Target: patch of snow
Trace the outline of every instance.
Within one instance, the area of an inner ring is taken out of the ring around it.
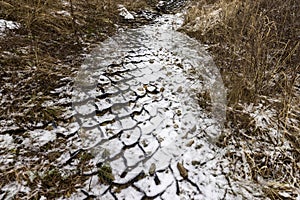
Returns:
[[[262,107],[264,106],[260,104],[259,106],[255,107],[254,108],[253,112],[250,113],[250,117],[251,115],[254,119],[256,123],[256,126],[259,127],[264,128],[268,128],[268,125],[271,124],[271,120],[274,119],[275,115],[275,110],[270,110],[266,108]]]
[[[72,15],[68,12],[64,10],[60,10],[62,11],[57,11],[56,14],[57,14],[69,17],[70,16]]]
[[[129,187],[125,189],[121,191],[122,192],[116,194],[117,198],[120,199],[124,200],[128,200],[143,199],[144,194],[138,191],[132,187]]]
[[[157,5],[157,7],[161,7],[164,6],[165,2],[166,1],[159,1]]]
[[[17,182],[12,182],[4,186],[0,189],[0,198],[4,200],[14,199],[15,195],[20,192],[27,194],[31,191],[29,187],[26,187],[22,185]]]
[[[65,6],[70,6],[70,2],[66,0],[61,0],[61,3]]]
[[[7,134],[3,135],[0,135],[0,147],[3,148],[14,148],[14,146],[12,146],[14,142],[14,141],[13,137]]]
[[[94,195],[99,196],[103,195],[105,192],[110,186],[108,185],[99,184],[99,178],[97,176],[93,176],[95,177],[92,177],[86,181],[87,185],[86,189],[89,191],[90,191],[90,193]],[[105,198],[103,197],[103,199],[107,199]]]
[[[15,124],[13,120],[0,120],[0,132],[11,131],[18,130],[20,127]]]
[[[172,173],[167,173],[163,172],[165,173],[156,173],[156,177],[158,181],[159,179],[159,184],[156,184],[158,183],[154,181],[155,177],[149,176],[133,184],[135,185],[135,186],[139,188],[139,190],[143,191],[145,192],[147,196],[154,196],[165,191],[167,188],[171,186],[174,181],[174,177],[173,177]],[[136,197],[135,199],[137,199]]]
[[[7,29],[15,29],[19,28],[20,24],[15,22],[2,19],[0,19],[0,36],[3,36],[3,32]]]
[[[44,196],[41,196],[39,200],[46,200],[48,199]]]
[[[56,134],[53,132],[45,130],[40,129],[36,129],[38,130],[30,131],[29,133],[31,136],[34,142],[38,143],[38,146],[42,146],[49,142],[54,141],[56,138]]]
[[[285,192],[278,192],[279,195],[283,197],[288,199],[292,199],[293,198],[289,193]]]
[[[118,11],[120,12],[119,15],[123,17],[125,19],[130,20],[134,19],[134,16],[125,8],[126,7],[122,5],[118,5]]]
[[[265,129],[270,129],[270,125],[272,124],[272,120],[274,119],[276,115],[276,111],[265,106],[261,103],[257,105],[255,105],[252,103],[248,104],[246,104],[242,105],[244,109],[244,112],[248,113],[254,120],[257,127]]]

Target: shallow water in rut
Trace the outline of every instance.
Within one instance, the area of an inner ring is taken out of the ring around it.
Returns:
[[[73,95],[73,107],[76,112],[76,118],[81,128],[79,133],[82,143],[82,148],[92,152],[98,165],[108,165],[114,178],[112,182],[106,186],[97,184],[97,178],[89,180],[89,187],[85,189],[88,194],[107,199],[140,199],[147,198],[170,199],[219,199],[229,195],[229,184],[226,177],[226,161],[222,157],[222,151],[213,144],[213,140],[220,133],[225,116],[225,91],[220,74],[213,61],[202,45],[185,35],[176,31],[181,23],[180,17],[173,15],[164,15],[153,24],[123,32],[103,42],[87,57],[78,74],[75,84]],[[210,104],[210,112],[200,107],[197,95],[204,91],[209,94]]]

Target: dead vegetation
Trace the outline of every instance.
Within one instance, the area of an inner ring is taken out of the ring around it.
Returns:
[[[72,104],[70,100],[71,94],[67,89],[72,85],[72,77],[76,76],[77,70],[83,60],[83,54],[88,52],[94,45],[117,32],[117,25],[122,26],[124,22],[119,15],[118,4],[124,4],[128,10],[150,9],[157,1],[115,0],[89,0],[85,1],[73,0],[61,0],[57,1],[51,0],[1,0],[0,5],[0,19],[10,20],[19,23],[19,28],[12,30],[6,30],[4,36],[0,36],[0,120],[0,135],[10,134],[18,144],[18,148],[8,148],[0,147],[0,158],[3,163],[7,158],[9,162],[0,169],[0,188],[9,187],[16,187],[20,184],[25,184],[32,191],[17,191],[13,198],[20,199],[39,199],[43,196],[53,199],[63,196],[68,197],[76,190],[78,185],[82,184],[89,178],[81,174],[89,169],[89,162],[92,157],[83,152],[72,158],[77,162],[74,168],[65,171],[58,165],[57,160],[66,149],[61,149],[61,152],[54,152],[55,145],[63,145],[66,141],[55,141],[42,146],[37,149],[24,149],[22,143],[25,139],[18,141],[18,137],[27,138],[27,131],[38,128],[53,129],[52,123],[57,124],[70,121],[73,119],[63,117],[64,109]],[[65,99],[64,103],[59,103],[60,99]],[[7,129],[4,127],[13,127]]]
[[[251,180],[260,185],[266,196],[272,199],[295,199],[300,190],[299,180],[300,162],[300,118],[300,95],[299,85],[300,71],[300,50],[299,46],[300,26],[300,10],[298,1],[294,0],[287,1],[279,0],[272,1],[264,0],[253,1],[227,0],[199,0],[192,3],[186,16],[185,23],[183,30],[203,43],[208,44],[215,61],[221,72],[225,85],[228,89],[227,132],[220,139],[220,145],[229,147],[228,157],[232,160],[235,178]]]
[[[64,149],[60,149],[59,145],[65,142],[61,138],[52,143],[48,143],[36,149],[32,148],[32,149],[21,148],[13,149],[9,152],[7,152],[5,156],[13,157],[13,161],[8,162],[6,165],[1,167],[0,172],[0,176],[1,180],[0,185],[0,189],[10,189],[15,187],[17,188],[14,195],[8,193],[1,197],[5,199],[9,199],[13,197],[15,199],[38,199],[45,197],[52,199],[55,199],[62,196],[66,197],[70,197],[72,193],[76,192],[77,187],[87,180],[89,177],[82,174],[87,171],[88,171],[93,167],[89,162],[91,156],[85,152],[81,152],[75,156],[70,161],[71,167],[66,168],[57,162],[57,160],[63,153]],[[27,189],[21,190],[23,189],[18,188],[20,184],[23,184]],[[72,166],[76,163],[76,167],[72,167]]]
[[[122,20],[119,15],[118,4],[124,4],[130,10],[138,11],[136,10],[149,8],[154,5],[155,1],[138,1],[132,0],[128,1],[122,0],[117,1],[105,0],[90,0],[86,1],[70,0],[61,1],[47,0],[4,0],[0,2],[0,19],[10,20],[19,23],[20,27],[14,30],[6,30],[6,37],[0,37],[0,76],[2,77],[0,81],[2,95],[6,97],[5,105],[2,105],[0,109],[0,120],[11,119],[11,123],[6,126],[16,125],[23,129],[31,129],[36,126],[38,122],[43,123],[45,127],[50,121],[59,121],[58,117],[64,106],[50,107],[44,105],[44,101],[57,100],[59,95],[50,93],[55,89],[70,83],[70,79],[62,81],[63,78],[74,76],[83,59],[82,54],[88,52],[91,47],[96,43],[105,39],[115,33],[117,24],[122,24]],[[47,112],[50,110],[56,112]]]
[[[266,196],[272,199],[295,199],[300,187],[299,183],[300,175],[300,135],[299,62],[300,9],[297,0],[284,1],[280,0],[269,1],[265,0],[252,1],[248,0],[195,0],[186,17],[185,29],[188,34],[209,45],[215,61],[219,67],[228,91],[228,131],[220,137],[219,145],[228,147],[227,157],[232,160],[232,179],[251,180],[260,185]],[[140,1],[134,0],[90,0],[86,1],[72,0],[61,1],[47,0],[1,0],[0,5],[0,18],[17,22],[21,25],[19,29],[6,31],[6,37],[0,37],[0,76],[1,92],[6,98],[0,109],[0,120],[12,120],[11,125],[18,125],[22,132],[32,128],[41,122],[46,126],[52,121],[58,121],[65,105],[45,106],[44,101],[61,99],[60,93],[50,93],[56,88],[71,83],[70,79],[61,79],[76,75],[76,71],[82,60],[82,54],[88,51],[88,45],[101,41],[116,31],[115,24],[123,23],[117,12],[118,4],[124,4],[130,11],[153,6],[157,1],[145,0]],[[45,190],[34,198],[42,195],[68,196],[75,186],[64,184],[72,181],[78,183],[83,181],[78,173],[63,177],[57,167],[50,164],[41,167],[37,162],[31,165],[18,167],[8,166],[4,171],[0,171],[1,187],[12,181],[27,181],[33,187],[40,183]],[[34,176],[26,173],[34,170],[44,172]],[[64,187],[59,194],[53,193],[60,186]],[[59,185],[46,179],[52,176]],[[9,153],[18,155],[18,151]],[[43,157],[42,153],[37,156]],[[54,160],[49,158],[50,163]]]

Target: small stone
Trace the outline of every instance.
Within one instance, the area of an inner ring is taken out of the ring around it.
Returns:
[[[154,59],[150,59],[149,62],[149,63],[153,64],[154,63]]]
[[[187,147],[191,147],[194,143],[194,140],[190,140],[186,145]]]
[[[193,160],[191,163],[193,166],[198,165],[200,165],[200,162],[198,161]]]
[[[196,125],[194,125],[190,131],[192,133],[194,133],[197,129]]]
[[[161,143],[165,140],[161,137],[159,137],[157,138],[159,143]]]
[[[120,176],[121,178],[125,178],[128,172],[127,171],[123,171],[125,172],[122,172]]]
[[[184,168],[183,164],[182,164],[178,162],[177,165],[177,167],[179,171],[181,176],[185,179],[189,178],[188,177],[188,173],[186,169]]]
[[[183,68],[183,64],[181,63],[177,63],[176,65],[181,68]]]
[[[143,141],[141,142],[143,146],[143,147],[147,147],[148,146],[148,142],[144,139],[145,140],[141,140]]]
[[[154,96],[151,98],[155,101],[159,99],[159,97],[158,96]]]
[[[182,86],[180,86],[177,88],[177,92],[181,93],[183,90]]]
[[[181,116],[182,112],[181,114],[181,110],[177,110],[176,112],[177,116]]]
[[[149,169],[149,173],[151,177],[152,176],[155,174],[156,167],[155,163],[152,163]]]

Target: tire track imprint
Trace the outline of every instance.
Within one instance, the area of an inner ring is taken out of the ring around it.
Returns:
[[[75,83],[73,99],[73,107],[76,112],[76,118],[81,127],[79,135],[82,141],[82,148],[91,151],[95,157],[95,161],[98,166],[108,166],[114,177],[105,187],[97,185],[97,177],[92,175],[87,188],[83,190],[84,194],[107,199],[144,199],[197,198],[214,199],[226,195],[228,187],[228,183],[225,175],[226,161],[222,160],[220,150],[211,142],[220,132],[224,115],[225,92],[220,75],[211,58],[206,52],[204,48],[195,41],[180,33],[173,30],[177,22],[172,15],[166,15],[159,19],[156,24],[147,26],[137,29],[129,30],[101,43],[87,59],[79,72]],[[198,105],[196,94],[202,91],[209,91],[211,99],[212,113],[207,112]]]

